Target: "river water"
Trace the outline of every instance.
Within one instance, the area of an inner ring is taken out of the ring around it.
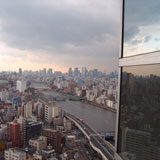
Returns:
[[[76,101],[71,101],[67,100],[65,101],[56,101],[56,104],[61,108],[67,112],[74,115],[79,118],[84,120],[86,122],[98,132],[101,133],[106,133],[110,132],[115,131],[116,113],[115,113],[111,111],[100,108],[92,105],[83,103],[84,102]],[[42,93],[46,95],[58,96],[60,94],[52,91],[43,91]]]

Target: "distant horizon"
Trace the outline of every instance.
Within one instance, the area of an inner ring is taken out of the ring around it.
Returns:
[[[0,71],[15,71],[22,67],[25,70],[38,70],[41,68],[51,68],[58,71],[67,72],[69,66],[75,67],[78,66],[79,68],[85,66],[88,68],[98,68],[102,71],[106,70],[108,72],[112,71],[118,68],[118,61],[120,37],[120,0],[84,0],[75,0],[77,1],[69,0],[54,1],[48,0],[26,0],[28,1],[16,0],[12,1],[6,0],[1,2],[0,9]]]
[[[68,72],[69,68],[73,68],[72,69],[73,72],[74,70],[74,68],[78,68],[81,73],[83,67],[79,68],[81,67],[69,67],[67,70],[66,68],[66,71],[59,70],[55,70],[52,68],[41,68],[37,70],[28,69],[18,68],[18,70],[0,70],[0,73],[5,72],[12,72],[10,73],[17,72],[15,73],[19,72],[19,69],[22,69],[22,72],[26,71],[30,72],[28,71],[37,72],[38,71],[39,72],[44,70],[45,69],[46,69],[46,73],[49,69],[52,69],[53,74],[55,72],[60,72],[64,74],[64,73],[68,73]],[[86,71],[90,71],[96,69],[101,72],[103,73],[107,73],[116,72],[114,71],[118,72],[118,69],[117,69],[110,71],[105,70],[101,70],[97,68],[90,68],[84,67],[88,70]]]

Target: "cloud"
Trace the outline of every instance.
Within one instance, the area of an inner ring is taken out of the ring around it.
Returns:
[[[115,57],[115,62],[118,58],[119,34],[119,30],[117,27],[117,25],[119,29],[119,10],[120,5],[118,0],[108,0],[106,3],[106,0],[75,0],[60,0],[56,1],[50,0],[28,0],[26,1],[22,0],[18,0],[12,1],[6,0],[1,2],[0,9],[0,41],[4,43],[8,46],[23,51],[28,51],[29,53],[24,52],[28,58],[31,54],[33,55],[29,57],[36,57],[30,61],[36,61],[41,63],[40,57],[45,57],[42,63],[51,63],[49,58],[57,59],[57,61],[53,61],[52,63],[61,63],[68,66],[68,62],[62,62],[63,57],[74,57],[72,61],[82,64],[86,57],[94,58],[95,57],[101,57],[101,60],[108,57]],[[93,65],[91,61],[90,60],[90,65]],[[100,62],[99,65],[103,65]],[[15,56],[14,54],[11,56]]]
[[[132,40],[135,36],[136,35],[139,33],[139,28],[138,27],[133,25],[134,26],[128,26],[130,27],[126,26],[125,33],[125,42],[128,42]]]
[[[144,39],[144,43],[148,42],[151,38],[151,36],[146,36]]]
[[[143,1],[135,0],[133,1],[129,0],[125,2],[125,42],[129,42],[133,39],[139,34],[140,34],[142,26],[143,27],[145,27],[153,25],[160,23],[160,12],[159,8],[160,6],[160,2],[158,1],[154,1],[154,4],[152,0],[147,0]]]
[[[133,40],[132,43],[132,45],[136,45],[142,42],[142,40]]]

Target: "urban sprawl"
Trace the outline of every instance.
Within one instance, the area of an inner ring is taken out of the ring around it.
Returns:
[[[66,74],[59,71],[53,72],[51,68],[37,71],[24,71],[20,68],[18,72],[12,72],[6,71],[0,72],[0,159],[11,160],[56,160],[69,160],[73,159],[78,160],[88,159],[91,160],[95,159],[99,160],[102,159],[101,155],[97,153],[89,143],[87,138],[72,120],[73,119],[79,123],[84,123],[82,119],[75,118],[68,114],[57,105],[56,101],[79,101],[82,103],[92,104],[94,107],[98,107],[116,112],[117,108],[118,88],[118,75],[116,71],[107,74],[102,72],[97,69],[89,70],[85,67],[82,67],[81,71],[77,68],[70,68]],[[57,96],[52,96],[47,93],[54,92]],[[109,138],[114,141],[111,136]],[[83,130],[86,130],[85,126]]]

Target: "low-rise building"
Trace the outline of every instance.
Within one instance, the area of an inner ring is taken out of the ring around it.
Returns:
[[[30,146],[34,146],[36,149],[37,150],[42,150],[47,148],[47,137],[41,136],[38,138],[34,138],[29,140],[29,144]]]
[[[13,149],[6,150],[4,155],[5,159],[6,160],[26,160],[26,153],[20,149],[16,148],[11,148]]]
[[[65,139],[65,143],[66,147],[71,148],[73,148],[75,146],[75,142],[76,138],[74,135],[67,135]]]

